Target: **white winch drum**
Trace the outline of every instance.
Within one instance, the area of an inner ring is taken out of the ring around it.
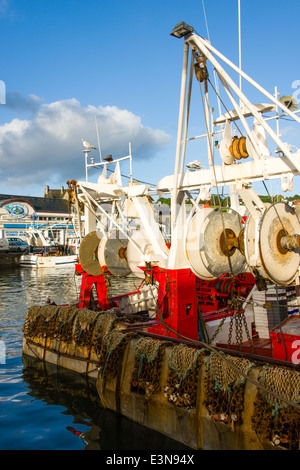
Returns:
[[[260,262],[256,266],[256,262],[258,250],[258,243],[256,243],[256,238],[255,236],[256,230],[258,234],[259,228],[260,220],[256,221],[256,219],[252,215],[248,214],[245,224],[243,240],[244,240],[244,249],[246,261],[251,271],[254,267],[261,275],[260,268]]]
[[[296,248],[289,250],[283,247],[280,240],[287,235],[300,235],[300,222],[294,209],[286,203],[282,202],[278,202],[271,205],[264,213],[260,221],[259,236],[259,250],[262,267],[266,277],[275,284],[283,285],[287,285],[292,282],[299,271],[300,249]]]
[[[224,251],[224,228],[226,234],[229,230],[233,237],[239,237],[240,233],[243,228],[242,221],[242,217],[235,211],[230,209],[226,212],[221,212],[217,209],[207,208],[203,208],[196,213],[190,222],[187,228],[185,244],[186,252],[190,267],[196,276],[205,280],[212,280],[226,273],[231,273],[235,275],[243,271],[245,264],[245,259],[238,248],[234,248],[227,253],[226,248]]]
[[[125,277],[131,273],[127,260],[127,251],[128,239],[121,233],[117,230],[113,230],[111,234],[107,237],[103,238],[100,243],[98,249],[98,256],[99,262],[101,267],[106,267],[110,273],[114,276],[119,277]]]
[[[145,254],[153,253],[153,247],[150,241],[146,235],[143,230],[136,230],[131,236],[127,248],[127,261],[132,273],[137,277],[141,279],[145,279],[145,275],[143,270],[138,266],[145,267]],[[140,250],[136,247],[140,247]]]
[[[103,237],[100,241],[99,245],[98,246],[97,256],[99,261],[100,267],[106,266],[105,265],[104,251],[107,238],[108,237]]]

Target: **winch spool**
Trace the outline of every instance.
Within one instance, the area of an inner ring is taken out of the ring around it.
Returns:
[[[120,239],[120,232],[116,229],[111,232],[109,236],[102,239],[99,245],[98,250],[98,257],[100,265],[103,269],[105,266],[107,270],[113,275],[117,277],[125,277],[131,273],[127,260],[127,250],[128,240],[123,234]]]
[[[97,276],[102,273],[97,254],[100,240],[97,232],[94,231],[87,234],[83,239],[80,245],[79,250],[79,262],[82,267],[88,274]]]
[[[147,254],[155,253],[151,242],[146,234],[143,230],[138,230],[133,233],[128,243],[127,250],[127,261],[132,273],[137,277],[142,279],[146,278],[144,272],[140,267],[146,267],[146,262],[145,258]],[[140,247],[140,250],[137,248]]]
[[[248,214],[245,224],[244,233],[244,251],[246,260],[250,269],[251,270],[260,268],[260,262],[257,266],[256,262],[258,250],[258,245],[256,242],[256,232],[258,231],[258,227],[259,221],[257,221],[252,215]]]
[[[253,217],[249,216],[246,223],[244,240],[245,250],[245,256],[249,265],[252,270],[257,272],[266,279],[275,284],[282,285],[288,285],[293,282],[299,269],[300,251],[300,224],[298,218],[294,209],[286,203],[282,202],[278,202],[269,206],[263,214],[258,224]]]
[[[185,243],[187,256],[189,263],[191,269],[197,277],[206,280],[212,280],[219,277],[223,274],[229,273],[235,275],[241,272],[244,268],[246,260],[241,252],[240,241],[239,235],[242,229],[242,218],[236,211],[232,210],[224,212],[210,208],[203,208],[195,214],[188,226]]]
[[[294,209],[286,203],[282,202],[278,202],[270,206],[264,213],[260,223],[259,244],[260,256],[263,268],[268,278],[274,283],[284,285],[289,284],[294,280],[299,268],[300,252],[299,247],[289,247],[286,238],[300,234],[300,224],[298,218]]]

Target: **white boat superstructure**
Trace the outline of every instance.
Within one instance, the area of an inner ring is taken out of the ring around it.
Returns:
[[[74,266],[76,262],[78,262],[78,255],[69,255],[61,256],[36,254],[26,254],[21,256],[20,261],[20,266],[23,267],[41,268],[58,267],[65,267],[69,265],[73,265]]]
[[[19,263],[21,267],[44,268],[74,265],[78,260],[78,253],[79,239],[75,238],[68,239],[66,244],[62,245],[55,244],[51,239],[47,237],[43,230],[33,228],[26,231],[26,236],[29,242],[29,250],[20,257]],[[49,228],[47,228],[47,233],[49,232]]]

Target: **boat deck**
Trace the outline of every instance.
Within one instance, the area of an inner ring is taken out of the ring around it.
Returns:
[[[249,341],[242,343],[241,348],[234,344],[230,345],[221,343],[217,343],[217,347],[222,348],[220,349],[236,350],[247,353],[271,358],[273,357],[272,348],[272,340],[268,338],[252,338],[252,348]]]

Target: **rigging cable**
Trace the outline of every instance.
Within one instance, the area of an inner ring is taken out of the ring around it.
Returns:
[[[231,278],[234,285],[235,283],[235,277],[234,275],[231,261],[228,248],[228,243],[226,235],[224,218],[223,215],[221,203],[221,199],[218,186],[216,175],[214,160],[214,154],[211,147],[211,137],[209,133],[209,131],[205,109],[202,89],[201,84],[201,82],[199,82],[201,95],[202,104],[204,112],[206,129],[208,142],[209,142],[210,152],[212,159],[212,166],[217,193],[220,207],[219,210],[220,211],[223,228],[224,238],[226,246],[226,250],[229,267],[231,274]]]
[[[216,94],[218,98],[224,107],[227,113],[230,115],[230,112],[221,98],[219,94],[213,85],[208,76],[208,81]],[[243,135],[243,134],[238,126],[236,121],[233,121],[233,123],[236,127],[241,136]],[[221,116],[221,111],[220,114]]]
[[[204,4],[204,0],[202,0],[202,4],[204,17],[206,26],[208,40],[211,42],[210,39],[210,37],[208,25],[206,14],[205,6]],[[214,78],[216,89],[219,89],[218,83],[218,77],[215,69],[213,69]],[[218,104],[219,114],[221,117],[221,106],[219,96],[218,98]],[[218,94],[217,95],[218,97]]]
[[[133,178],[133,181],[135,181],[139,182],[143,184],[147,184],[151,186],[156,187],[156,185],[155,184],[143,181],[142,180]],[[121,176],[125,178],[130,179],[130,176],[125,175],[121,173]],[[108,168],[107,167],[107,171],[108,171],[112,173],[115,171],[113,170],[112,170]]]

